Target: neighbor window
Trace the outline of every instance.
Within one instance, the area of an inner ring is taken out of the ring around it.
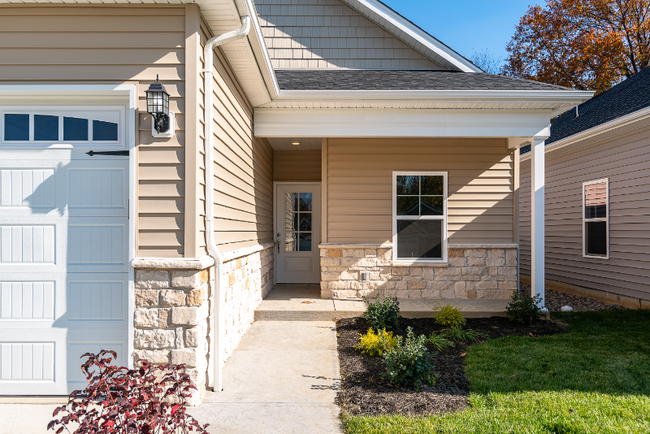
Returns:
[[[609,227],[608,179],[602,179],[583,183],[583,255],[589,257],[595,257],[608,258],[609,232]]]
[[[396,260],[446,261],[446,224],[447,172],[393,172],[394,201],[393,230],[393,242],[394,256]]]

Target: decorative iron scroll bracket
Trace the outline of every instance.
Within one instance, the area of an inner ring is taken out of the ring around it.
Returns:
[[[92,157],[92,156],[97,155],[102,155],[121,156],[129,156],[129,151],[127,150],[115,151],[94,151],[92,150],[86,153],[86,154]]]

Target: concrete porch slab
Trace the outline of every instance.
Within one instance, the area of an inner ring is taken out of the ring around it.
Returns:
[[[361,299],[321,299],[319,287],[308,285],[278,285],[273,288],[255,311],[255,321],[325,321],[362,316],[366,308],[365,302]],[[401,315],[406,318],[424,318],[433,316],[434,308],[448,304],[460,309],[466,318],[505,316],[505,308],[510,300],[490,299],[399,299]]]

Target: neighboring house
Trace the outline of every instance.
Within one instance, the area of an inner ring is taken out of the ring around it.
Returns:
[[[275,283],[320,283],[322,297],[352,297],[375,294],[414,298],[508,298],[517,286],[517,148],[532,141],[541,149],[552,117],[591,97],[591,93],[483,73],[473,64],[376,0],[259,0],[255,7],[248,0],[207,0],[151,3],[116,0],[114,4],[37,0],[27,5],[0,0],[0,357],[0,395],[57,395],[85,385],[78,367],[80,354],[109,347],[118,351],[118,363],[130,365],[144,357],[156,363],[186,363],[199,388],[220,387],[221,366],[252,322],[255,308]],[[170,131],[158,109],[148,108],[146,91],[162,84],[169,94]],[[543,255],[536,255],[535,269],[543,284]]]
[[[650,69],[647,68],[603,93],[554,119],[551,125],[551,135],[546,144],[546,287],[634,307],[650,306],[650,183]],[[523,193],[520,197],[521,253],[520,272],[525,280],[530,271],[530,195]],[[521,164],[521,187],[525,193],[530,186],[530,155],[522,147]]]

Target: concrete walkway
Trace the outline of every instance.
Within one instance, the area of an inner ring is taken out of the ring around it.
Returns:
[[[311,320],[322,321],[362,316],[367,307],[363,299],[320,299],[320,287],[311,285],[276,285],[265,298],[255,312],[255,321],[284,321],[288,320],[301,321]],[[410,318],[433,317],[433,308],[449,304],[461,310],[466,318],[505,316],[505,309],[510,300],[490,299],[399,299],[401,317]]]
[[[222,392],[209,392],[199,407],[191,409],[190,413],[202,423],[210,423],[209,433],[304,434],[312,433],[325,434],[342,433],[338,416],[339,408],[333,403],[340,384],[335,325],[332,321],[256,321],[250,328],[224,367],[224,388]]]

